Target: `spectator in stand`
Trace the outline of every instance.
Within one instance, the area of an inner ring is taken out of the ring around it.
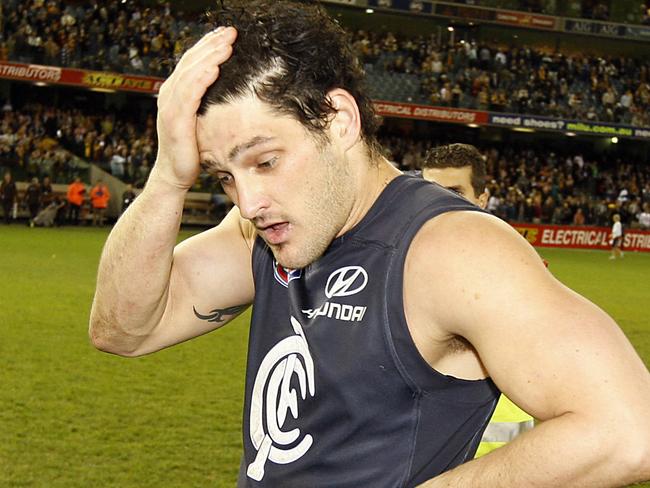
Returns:
[[[485,208],[491,213],[496,214],[498,209],[501,202],[501,200],[497,193],[488,190],[489,196],[488,202]]]
[[[647,0],[645,2],[641,4],[641,20],[642,24],[646,25],[650,25],[650,4]]]
[[[92,225],[103,227],[104,223],[106,210],[111,196],[108,188],[104,183],[102,179],[98,179],[95,185],[90,192],[90,198],[92,210]]]
[[[110,162],[111,174],[117,178],[123,179],[125,175],[126,154],[127,148],[121,148],[112,155]]]
[[[29,224],[33,225],[34,218],[36,217],[41,207],[42,195],[41,185],[39,183],[38,178],[34,177],[26,189],[25,193],[24,200],[26,204],[30,215]]]
[[[54,193],[50,177],[46,175],[43,179],[41,186],[41,200],[40,204],[41,208],[45,208],[53,201],[54,197]]]
[[[650,230],[650,203],[644,203],[642,212],[638,214],[638,221],[639,225],[642,230]]]
[[[129,183],[126,188],[122,194],[122,205],[121,214],[127,211],[126,210],[133,202],[136,196],[133,190],[133,186]]]
[[[582,209],[583,208],[578,207],[573,217],[573,225],[576,225],[581,226],[585,224],[585,215]]]
[[[139,167],[138,167],[134,176],[134,186],[137,188],[143,188],[146,181],[147,181],[149,174],[151,170],[151,165],[147,156],[142,161]]]
[[[68,187],[67,193],[68,211],[68,222],[73,225],[79,225],[82,207],[85,201],[86,188],[79,177],[76,177],[72,183]]]
[[[0,200],[2,203],[3,212],[5,224],[9,225],[14,218],[15,220],[15,211],[17,204],[17,189],[10,172],[5,172],[2,183],[0,185]]]

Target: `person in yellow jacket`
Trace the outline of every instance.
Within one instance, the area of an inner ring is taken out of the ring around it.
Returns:
[[[429,151],[423,164],[422,175],[424,179],[435,182],[460,195],[484,209],[487,205],[489,195],[485,187],[485,179],[486,171],[484,158],[474,146],[466,144],[452,144],[445,146],[441,146]],[[477,451],[476,458],[482,456],[512,440],[518,435],[534,427],[534,418],[522,410],[502,394],[493,415],[484,433]]]

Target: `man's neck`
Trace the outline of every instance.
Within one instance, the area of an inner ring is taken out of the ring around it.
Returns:
[[[392,165],[383,157],[380,156],[374,160],[366,159],[354,167],[359,168],[355,180],[357,183],[357,193],[358,197],[355,202],[349,217],[346,223],[336,237],[344,234],[348,231],[356,226],[365,216],[384,189],[391,181],[402,173]]]

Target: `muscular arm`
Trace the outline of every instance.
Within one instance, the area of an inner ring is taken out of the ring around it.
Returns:
[[[156,212],[175,217],[183,210],[173,206],[174,193],[163,187],[143,192],[127,211],[114,228],[103,252],[98,275],[97,288],[91,313],[90,334],[93,344],[100,349],[124,356],[137,356],[155,351],[211,331],[223,325],[243,311],[252,301],[254,290],[250,265],[250,241],[244,236],[239,212],[235,208],[219,226],[189,239],[174,248],[179,218],[155,218]]]
[[[159,140],[158,156],[145,190],[128,209],[113,229],[105,246],[100,263],[96,291],[91,314],[89,333],[93,344],[100,349],[125,356],[145,354],[205,333],[225,323],[252,301],[253,285],[250,258],[252,235],[244,225],[236,209],[218,227],[188,240],[175,248],[186,191],[191,187],[199,172],[199,157],[196,136],[197,110],[205,90],[218,79],[219,67],[231,54],[236,31],[230,28],[207,34],[182,57],[173,73],[161,87],[158,102],[157,128]]]
[[[596,306],[559,283],[544,267],[533,249],[506,224],[492,217],[474,213],[455,213],[442,216],[427,224],[414,241],[406,264],[415,276],[405,283],[406,292],[423,289],[420,308],[409,310],[409,327],[433,327],[432,335],[464,336],[475,347],[494,381],[515,403],[542,421],[536,428],[488,455],[465,464],[426,483],[421,487],[495,487],[619,486],[650,478],[650,421],[647,414],[650,403],[650,374],[614,321]]]

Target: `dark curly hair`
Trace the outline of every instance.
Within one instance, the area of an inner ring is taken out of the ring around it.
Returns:
[[[219,78],[206,92],[197,113],[202,116],[210,105],[227,103],[252,94],[281,114],[289,115],[318,137],[324,137],[330,115],[336,112],[327,94],[331,89],[342,88],[349,92],[355,99],[360,111],[362,136],[372,156],[378,152],[376,133],[379,123],[370,100],[365,91],[365,75],[357,58],[353,53],[348,35],[320,6],[295,3],[283,0],[233,0],[226,3],[222,0],[215,10],[207,13],[207,29],[213,29],[219,26],[234,26],[238,31],[238,37],[234,45],[232,56],[222,66]]]
[[[422,168],[461,168],[471,166],[471,184],[476,198],[485,191],[486,169],[486,164],[483,157],[475,146],[468,144],[456,143],[448,145],[435,147],[427,152],[422,163]]]

